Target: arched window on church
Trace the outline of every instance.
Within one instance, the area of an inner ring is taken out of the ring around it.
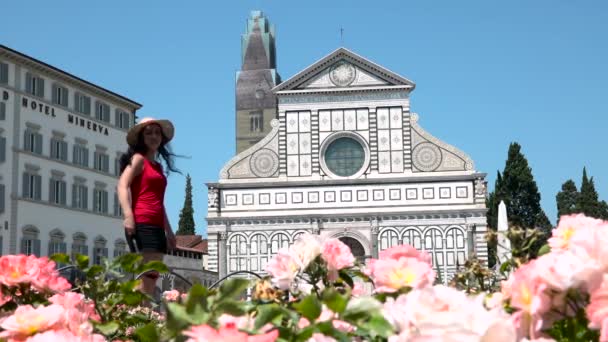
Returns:
[[[247,270],[248,268],[247,257],[248,259],[249,250],[247,240],[245,236],[240,234],[234,234],[229,238],[228,243],[228,258],[229,272],[232,272],[242,270]]]
[[[402,238],[402,243],[405,244],[409,245],[417,249],[417,250],[421,250],[423,249],[422,238],[420,231],[416,228],[410,227],[411,228],[407,228],[403,231]]]
[[[257,273],[264,271],[269,258],[269,254],[268,241],[266,236],[262,234],[258,233],[251,236],[250,242],[251,251],[249,261],[250,259],[250,270]]]
[[[446,252],[446,263],[448,270],[447,270],[450,274],[454,273],[459,266],[463,266],[466,260],[466,252],[465,235],[464,230],[457,227],[452,227],[447,230],[445,234]]]
[[[249,113],[250,125],[250,132],[262,132],[263,130],[263,112],[261,111],[253,111]]]
[[[384,250],[394,246],[396,246],[400,244],[398,232],[392,229],[387,229],[382,231],[381,231],[378,238],[379,240],[379,248],[380,250]]]
[[[290,241],[288,235],[284,233],[277,233],[272,236],[270,241],[271,249],[271,255],[273,255],[277,254],[280,249],[283,248],[288,248],[290,244]]]
[[[445,259],[445,245],[442,232],[439,228],[435,227],[430,227],[425,230],[424,235],[424,250],[428,252],[431,256],[432,265],[436,272],[438,277],[444,285],[448,281],[447,277]]]
[[[118,257],[127,253],[127,244],[125,240],[121,238],[120,238],[116,240],[115,239],[114,248],[113,257]]]

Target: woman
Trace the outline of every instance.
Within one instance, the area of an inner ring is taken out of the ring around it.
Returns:
[[[118,197],[123,211],[125,232],[128,239],[134,238],[137,245],[137,250],[142,254],[144,262],[156,260],[162,260],[163,254],[169,249],[174,249],[176,245],[175,237],[166,214],[164,203],[164,197],[167,181],[160,159],[164,159],[167,175],[171,172],[179,172],[174,166],[173,155],[166,144],[174,137],[174,126],[170,121],[145,118],[129,129],[127,136],[128,150],[120,159],[120,170],[121,174],[118,184]],[[153,297],[158,273],[151,272],[144,275],[142,290]]]

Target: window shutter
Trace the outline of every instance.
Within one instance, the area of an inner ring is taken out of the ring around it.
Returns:
[[[0,83],[8,84],[8,64],[2,63],[0,63]]]
[[[104,170],[105,172],[109,172],[109,157],[108,155],[104,155],[104,159],[103,157],[104,163]]]
[[[93,165],[94,169],[99,169],[98,163],[99,164],[98,152],[94,152],[94,161]]]
[[[108,212],[108,193],[107,191],[103,191],[103,212],[107,214]]]
[[[95,106],[95,115],[97,119],[101,119],[102,115],[101,110],[101,103],[98,101],[96,101]]]
[[[67,88],[63,88],[61,102],[62,105],[67,106],[68,106],[68,90]]]
[[[84,102],[84,106],[85,106],[84,110],[84,114],[89,115],[91,114],[91,101],[90,97],[86,96],[83,96]]]
[[[38,133],[34,133],[35,141],[35,153],[42,154],[42,135]]]
[[[75,208],[77,207],[77,195],[78,197],[77,190],[77,185],[75,184],[73,184],[72,189],[72,207]]]
[[[89,153],[88,148],[82,148],[82,154],[83,152],[82,160],[83,160],[82,162],[85,167],[88,167],[89,163],[88,164],[88,159]]]
[[[106,106],[104,106],[103,120],[106,122],[109,122],[110,120],[110,108],[107,104]]]
[[[77,112],[81,112],[80,101],[79,93],[77,92],[75,92],[74,95],[74,110]]]
[[[49,200],[51,203],[55,203],[56,201],[54,187],[55,180],[51,179],[49,181]]]
[[[61,181],[59,184],[60,184],[60,193],[61,199],[60,197],[60,202],[62,205],[66,205],[67,201],[66,196],[67,190],[67,186],[66,182]]]
[[[35,177],[34,175],[35,183],[35,194],[34,198],[37,200],[40,200],[41,198],[41,177],[40,175],[36,175]]]
[[[120,121],[120,117],[119,113],[120,113],[118,109],[115,109],[115,126],[122,128],[123,128]]]
[[[0,120],[5,120],[6,118],[6,104],[4,102],[0,102]]]
[[[108,248],[103,248],[102,250],[102,254],[106,259],[108,256]]]
[[[42,256],[41,255],[40,251],[41,247],[41,241],[38,239],[34,239],[33,242],[33,254],[38,257]]]
[[[89,254],[88,249],[88,245],[83,245],[82,248],[82,254],[86,256],[90,255]]]
[[[65,242],[61,242],[63,243],[60,243],[60,253],[65,253],[63,254],[67,253],[67,244]]]
[[[83,187],[83,197],[81,200],[82,204],[82,208],[86,210],[88,210],[88,188],[84,186]]]
[[[66,161],[67,161],[67,142],[63,141],[62,143],[61,141],[61,160]]]
[[[56,143],[55,139],[51,139],[50,142],[51,150],[50,148],[51,153],[51,157],[54,158],[57,156],[57,152]]]
[[[5,162],[6,160],[6,138],[4,137],[0,137],[0,163]]]
[[[32,132],[28,129],[27,128],[24,132],[24,149],[29,152],[30,151],[32,150],[31,141],[31,136]]]
[[[73,157],[72,162],[75,164],[79,164],[81,162],[81,158],[79,158],[78,147],[78,145],[73,145]]]
[[[44,79],[40,77],[37,77],[37,84],[36,95],[40,97],[44,97]]]
[[[5,186],[4,184],[0,184],[0,214],[5,212]]]
[[[23,173],[22,190],[23,190],[22,195],[25,198],[30,198],[31,196],[29,193],[29,188],[30,186],[29,181],[30,183],[30,178],[28,173]]]
[[[59,104],[60,102],[60,100],[58,96],[58,85],[54,84],[52,86],[52,102],[55,104]]]
[[[26,92],[30,94],[34,93],[33,92],[32,87],[32,77],[31,73],[27,72],[26,75]]]
[[[21,240],[21,251],[20,249],[21,254],[26,254],[27,251],[26,250],[27,239],[23,238]]]

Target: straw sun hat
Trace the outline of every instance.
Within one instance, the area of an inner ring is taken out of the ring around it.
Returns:
[[[161,128],[162,132],[168,143],[174,136],[174,127],[172,123],[168,120],[160,119],[156,119],[147,117],[140,119],[139,123],[130,128],[127,134],[127,143],[131,146],[135,146],[137,143],[138,137],[142,129],[148,125],[153,124],[158,124]]]

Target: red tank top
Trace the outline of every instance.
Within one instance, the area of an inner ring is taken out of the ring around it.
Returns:
[[[144,166],[141,174],[134,178],[131,184],[132,205],[135,223],[140,223],[153,225],[164,228],[164,197],[167,181],[160,164],[144,158]]]

